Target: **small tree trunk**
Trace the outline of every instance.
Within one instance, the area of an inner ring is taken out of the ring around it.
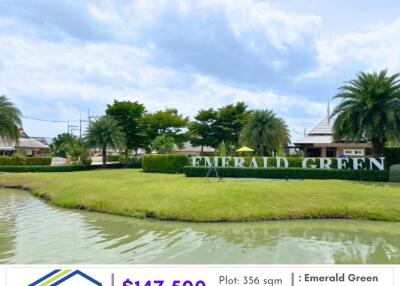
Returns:
[[[205,146],[201,145],[201,150],[200,155],[203,156],[204,155],[204,151],[203,147]]]
[[[128,148],[125,148],[125,157],[127,161],[128,159],[128,155],[129,151]]]
[[[385,141],[377,138],[373,138],[371,141],[372,147],[372,152],[374,157],[378,157],[383,156],[384,152],[385,143],[386,143]]]
[[[102,161],[103,167],[106,167],[107,157],[107,153],[106,146],[103,146],[102,151]]]
[[[259,155],[262,156],[263,156],[263,144],[260,144],[259,147]]]

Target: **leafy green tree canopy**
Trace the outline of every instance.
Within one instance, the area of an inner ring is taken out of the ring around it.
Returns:
[[[247,121],[242,130],[241,135],[240,142],[256,150],[259,155],[271,154],[272,151],[277,150],[281,147],[285,146],[290,143],[290,137],[288,127],[284,120],[276,116],[276,114],[270,110],[256,110],[252,111]]]
[[[237,102],[236,104],[232,104],[222,107],[217,110],[217,117],[214,123],[215,129],[215,136],[218,142],[218,144],[224,141],[227,147],[228,151],[232,151],[232,148],[236,148],[240,137],[240,133],[244,125],[247,120],[249,113],[247,109],[247,105],[243,102]]]
[[[178,113],[177,109],[167,109],[163,111],[158,111],[154,113],[145,115],[145,119],[147,130],[147,135],[150,142],[154,140],[157,136],[162,135],[166,135],[172,137],[177,145],[180,146],[186,140],[186,136],[182,129],[186,128],[189,122],[189,118],[182,115]]]
[[[218,146],[218,142],[216,138],[215,139],[216,134],[215,121],[217,117],[217,113],[214,109],[210,108],[205,110],[203,109],[198,112],[194,119],[196,119],[189,124],[190,143],[194,146],[201,146],[203,153],[203,146],[210,146],[215,148]]]
[[[120,126],[121,126],[126,138],[126,154],[128,153],[128,149],[136,150],[141,147],[144,147],[145,141],[144,128],[144,124],[143,117],[146,110],[144,105],[137,102],[125,101],[120,101],[114,100],[113,104],[107,105],[106,114],[109,116],[111,116],[118,121]]]
[[[340,92],[333,98],[342,99],[341,103],[336,107],[332,115],[335,119],[334,126],[334,139],[337,141],[342,141],[359,142],[364,140],[371,142],[374,156],[382,156],[384,152],[384,147],[387,141],[398,137],[400,133],[400,79],[399,74],[389,75],[386,69],[380,72],[366,73],[362,72],[358,73],[355,79],[349,81],[340,88]]]
[[[106,166],[107,156],[107,148],[112,148],[116,149],[123,148],[126,143],[125,139],[125,135],[122,128],[117,120],[112,117],[108,116],[102,116],[96,121],[92,123],[88,130],[87,136],[86,138],[87,142],[90,147],[101,148],[102,152],[103,166]]]
[[[159,135],[161,136],[157,136],[152,142],[151,145],[153,150],[155,150],[159,153],[161,154],[165,154],[169,153],[174,150],[175,144],[174,140],[171,136],[165,135]]]
[[[64,157],[66,157],[68,152],[68,146],[73,145],[78,139],[76,136],[69,133],[61,133],[55,137],[50,145],[50,147],[55,156]]]
[[[5,96],[1,94],[0,99],[0,139],[16,141],[19,139],[19,128],[21,125],[21,117],[22,115],[18,108],[16,108],[12,102]]]

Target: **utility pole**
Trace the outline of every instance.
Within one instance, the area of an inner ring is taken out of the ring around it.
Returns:
[[[79,137],[81,140],[82,136],[82,121],[81,114],[80,112],[79,125]]]
[[[72,135],[73,133],[73,131],[77,131],[79,130],[77,125],[72,125],[68,119],[68,133]]]

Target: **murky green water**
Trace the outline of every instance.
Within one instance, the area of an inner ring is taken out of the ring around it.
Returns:
[[[400,263],[400,223],[369,222],[342,220],[290,221],[278,222],[210,224],[182,223],[145,220],[55,208],[32,196],[27,192],[2,189],[0,193],[0,263],[189,263]]]

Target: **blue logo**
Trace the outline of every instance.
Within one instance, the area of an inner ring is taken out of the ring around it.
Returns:
[[[27,286],[56,286],[61,285],[65,282],[72,278],[76,278],[81,279],[82,283],[87,282],[81,285],[100,286],[103,284],[98,281],[79,270],[73,270],[69,269],[65,270],[57,269],[53,271],[42,277],[36,281]]]

